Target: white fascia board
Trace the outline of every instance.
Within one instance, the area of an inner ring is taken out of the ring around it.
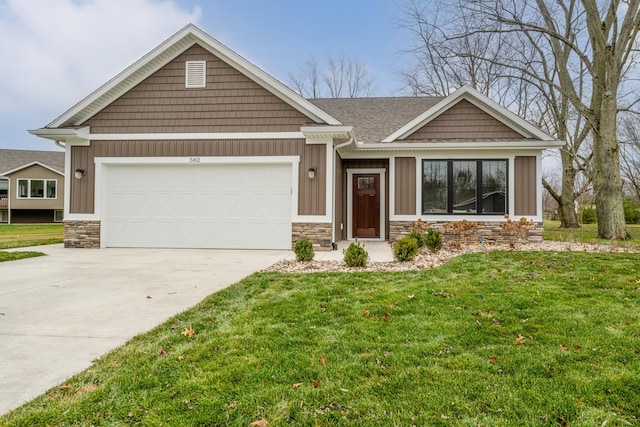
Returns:
[[[192,24],[189,24],[107,82],[46,126],[56,128],[65,124],[70,120],[74,120],[73,126],[84,122],[97,112],[89,107],[112,90],[116,92],[110,95],[110,99],[116,99],[130,89],[174,59],[196,43],[200,45],[225,62],[262,86],[273,94],[316,122],[338,125],[342,123],[334,118],[258,67],[248,61]],[[87,112],[74,119],[79,114],[86,108]],[[136,73],[135,78],[131,79]]]
[[[530,150],[532,149],[539,150],[560,148],[565,145],[564,141],[553,140],[547,141],[532,140],[530,141],[485,141],[455,142],[409,143],[405,142],[373,143],[356,144],[356,152],[361,151],[413,151],[448,150],[486,149],[487,150]]]
[[[19,171],[35,165],[42,167],[48,170],[61,176],[64,176],[65,174],[46,165],[37,161],[34,161],[6,172],[2,173],[3,176],[7,176]]]
[[[301,126],[301,132],[308,140],[319,139],[330,139],[339,140],[341,139],[346,140],[353,137],[353,126],[341,125],[333,125],[329,126]]]
[[[40,128],[42,129],[29,130],[28,132],[37,136],[54,141],[61,141],[71,145],[82,145],[86,146],[90,145],[90,141],[82,134],[82,130],[72,129],[60,129]]]
[[[125,134],[87,134],[83,136],[92,141],[119,140],[218,140],[222,139],[235,140],[258,139],[304,139],[303,132],[235,132],[233,133],[147,133]]]
[[[460,88],[436,104],[384,139],[383,143],[391,142],[397,140],[401,140],[405,138],[452,106],[460,100],[465,99],[506,125],[513,128],[519,129],[531,137],[539,139],[543,141],[551,141],[555,139],[507,109],[498,104],[483,94],[467,85],[465,85]]]

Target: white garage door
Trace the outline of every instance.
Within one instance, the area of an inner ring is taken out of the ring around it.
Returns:
[[[106,247],[211,248],[246,249],[291,249],[291,217],[292,189],[290,164],[178,164],[155,165],[106,165],[106,192],[104,212]]]

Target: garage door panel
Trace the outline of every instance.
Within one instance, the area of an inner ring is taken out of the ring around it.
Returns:
[[[190,165],[129,165],[107,166],[107,189],[104,220],[107,246],[136,247],[173,247],[279,249],[290,249],[291,227],[291,164],[210,165],[204,164]]]

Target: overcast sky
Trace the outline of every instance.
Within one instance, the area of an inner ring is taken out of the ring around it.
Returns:
[[[364,63],[375,78],[378,96],[401,94],[401,88],[397,74],[405,57],[399,52],[408,46],[408,36],[397,27],[402,0],[324,0],[314,2],[299,0],[0,0],[0,148],[55,150],[54,142],[29,135],[26,130],[45,126],[90,93],[189,23],[195,24],[210,35],[283,82],[288,83],[287,73],[298,71],[312,55],[320,59],[330,55],[344,55]]]

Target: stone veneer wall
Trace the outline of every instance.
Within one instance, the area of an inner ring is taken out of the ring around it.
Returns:
[[[492,221],[469,221],[479,224],[467,237],[467,242],[479,242],[481,237],[483,242],[488,243],[509,243],[508,236],[499,234],[504,222]],[[390,241],[394,242],[410,232],[414,223],[413,221],[390,221]],[[538,243],[542,242],[543,222],[534,222],[533,226],[528,229],[528,241],[531,243]],[[424,221],[425,225],[433,228],[442,233],[445,244],[448,236],[445,232],[443,225],[447,222],[428,222]]]
[[[314,250],[321,251],[328,251],[332,250],[332,223],[292,223],[292,249],[296,241],[302,238],[307,238],[313,243]]]
[[[70,220],[64,222],[64,248],[100,248],[100,221],[84,221]]]

